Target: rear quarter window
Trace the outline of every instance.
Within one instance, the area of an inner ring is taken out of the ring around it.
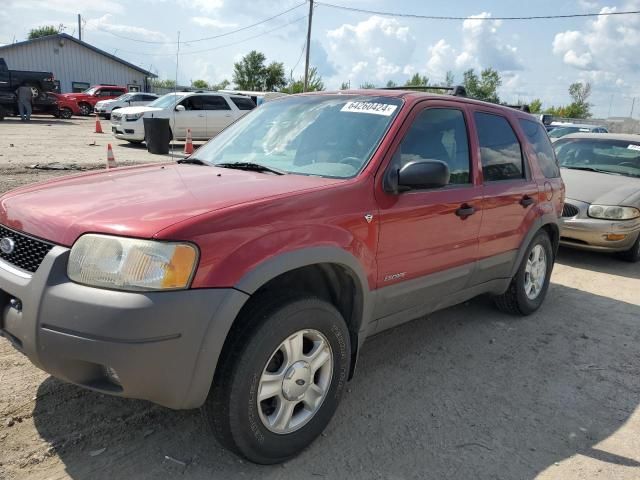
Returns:
[[[239,110],[251,110],[253,109],[257,106],[251,98],[235,97],[231,97],[231,99],[236,106]]]
[[[543,126],[536,122],[524,119],[519,119],[520,125],[525,134],[528,141],[533,147],[535,151],[539,166],[546,178],[555,178],[560,177],[560,172],[553,147]]]

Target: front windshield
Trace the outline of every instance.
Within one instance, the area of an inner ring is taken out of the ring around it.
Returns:
[[[148,103],[148,107],[154,107],[164,109],[171,106],[178,100],[183,97],[182,95],[178,95],[174,93],[169,93],[160,97],[149,104]]]
[[[594,170],[599,172],[636,177],[640,177],[640,141],[581,139],[564,139],[555,143],[554,147],[560,166],[564,168]]]
[[[129,99],[129,98],[133,96],[133,94],[131,93],[126,93],[120,96],[115,99],[117,101],[125,101]]]
[[[92,95],[97,91],[97,87],[91,87],[82,92],[83,94]]]
[[[554,138],[558,138],[569,134],[578,132],[582,131],[587,132],[590,130],[577,127],[558,127],[549,132],[549,137]]]
[[[366,165],[403,103],[400,99],[384,97],[336,95],[308,95],[289,97],[265,103],[217,136],[199,150],[196,155],[198,159],[213,164],[249,162],[291,173],[337,178],[347,178],[355,176]]]

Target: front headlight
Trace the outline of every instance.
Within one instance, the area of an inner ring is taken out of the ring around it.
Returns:
[[[192,244],[143,240],[96,234],[86,234],[79,238],[71,249],[67,270],[69,278],[77,283],[104,288],[134,291],[171,290],[188,288],[197,264],[198,252]]]
[[[640,210],[633,207],[616,206],[598,205],[591,205],[588,210],[588,215],[593,218],[612,220],[631,220],[640,217]]]
[[[139,119],[144,116],[144,112],[141,112],[139,113],[125,114],[124,117],[126,121],[134,121]]]

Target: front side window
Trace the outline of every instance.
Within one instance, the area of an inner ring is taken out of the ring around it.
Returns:
[[[469,150],[466,125],[462,111],[453,109],[434,108],[423,111],[415,120],[402,142],[400,149],[400,168],[411,161],[430,160],[438,160],[447,164],[450,172],[450,184],[470,184]]]
[[[552,145],[543,126],[536,122],[531,120],[519,119],[519,123],[525,134],[535,150],[539,165],[543,173],[546,178],[555,178],[560,176],[560,173]]]
[[[186,111],[204,110],[203,102],[201,97],[197,96],[192,96],[183,100],[180,104],[184,106]]]
[[[640,141],[632,141],[584,138],[560,139],[553,145],[561,168],[592,171],[603,173],[640,178]]]
[[[345,95],[314,95],[285,97],[265,104],[244,116],[198,150],[196,157],[206,163],[211,164],[247,162],[256,163],[290,173],[336,178],[350,178],[358,174],[369,161],[402,105],[402,99],[385,97]]]
[[[202,97],[203,102],[205,110],[229,110],[231,109],[227,102],[223,97],[216,95],[210,95]]]
[[[506,118],[499,115],[476,112],[474,115],[480,148],[481,159],[484,179],[485,182],[492,181],[511,180],[524,178],[523,157],[520,144],[515,133]]]

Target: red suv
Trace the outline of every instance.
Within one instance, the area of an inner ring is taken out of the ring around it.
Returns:
[[[96,85],[80,93],[73,93],[61,94],[60,96],[67,100],[77,104],[77,110],[73,110],[72,114],[77,114],[86,116],[92,113],[97,102],[103,100],[107,100],[116,98],[128,92],[128,87],[111,85]]]
[[[526,315],[538,310],[545,298],[559,240],[558,223],[565,190],[544,125],[526,112],[460,97],[399,91],[369,90],[289,96],[263,104],[182,161],[88,173],[15,190],[0,197],[0,332],[36,365],[59,378],[102,393],[149,400],[174,409],[200,408],[225,446],[257,463],[279,463],[299,453],[327,426],[352,375],[366,337],[481,294],[493,295],[500,310]]]

